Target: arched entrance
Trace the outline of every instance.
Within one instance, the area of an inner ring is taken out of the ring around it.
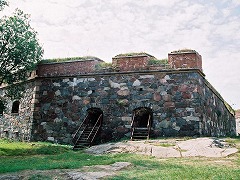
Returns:
[[[11,113],[19,113],[19,107],[20,103],[17,99],[17,101],[14,101],[12,106],[12,110]]]
[[[151,109],[147,107],[140,107],[133,110],[133,122],[134,120],[133,125],[136,127],[147,127],[149,124],[150,128],[152,125],[153,117],[153,113]]]
[[[4,104],[0,99],[0,115],[3,115],[4,108]]]
[[[131,140],[148,139],[149,139],[151,130],[151,128],[153,120],[153,113],[151,109],[147,107],[140,107],[133,110],[133,114],[131,128]]]
[[[93,126],[95,125],[97,121],[99,121],[99,125],[102,125],[102,120],[103,112],[100,108],[96,108],[95,107],[87,109],[87,117],[88,119],[86,123],[88,123],[89,126]]]

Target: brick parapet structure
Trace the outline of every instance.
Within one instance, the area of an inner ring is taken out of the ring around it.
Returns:
[[[147,54],[145,55],[127,56],[120,56],[112,58],[112,60],[113,66],[118,68],[120,72],[121,71],[129,71],[145,69],[148,65],[149,58],[150,59],[154,57],[152,56]]]
[[[83,74],[92,73],[95,71],[95,66],[103,61],[99,59],[93,58],[94,59],[82,60],[77,60],[65,62],[59,62],[47,63],[39,64],[37,70],[37,75],[40,77],[58,76],[69,75],[79,75]]]
[[[130,55],[118,55],[112,58],[112,67],[108,69],[97,69],[96,66],[104,61],[96,57],[92,57],[85,59],[70,61],[62,62],[42,63],[38,65],[37,74],[40,78],[41,77],[68,76],[81,75],[92,73],[99,73],[104,72],[102,73],[115,72],[120,72],[152,70],[156,70],[177,69],[198,69],[202,72],[202,60],[201,56],[196,51],[190,50],[192,51],[176,52],[172,52],[168,54],[168,64],[163,65],[159,64],[153,65],[149,65],[149,60],[157,60],[154,56],[146,53],[142,53]]]
[[[179,69],[186,68],[197,68],[201,70],[202,72],[202,59],[201,55],[200,55],[195,51],[192,50],[190,51],[183,52],[175,51],[168,54],[168,61],[170,65],[171,68],[176,69],[181,68]]]

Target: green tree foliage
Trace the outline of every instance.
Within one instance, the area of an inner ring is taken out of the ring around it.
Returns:
[[[0,11],[6,6],[8,5],[8,1],[4,0],[0,0]]]
[[[37,34],[35,30],[30,26],[29,21],[29,15],[24,14],[22,10],[16,9],[15,13],[10,17],[3,17],[0,21],[0,83],[6,83],[10,85],[20,81],[24,81],[27,77],[27,73],[35,68],[36,64],[41,60],[43,52],[42,48],[39,44],[38,40],[36,36]]]

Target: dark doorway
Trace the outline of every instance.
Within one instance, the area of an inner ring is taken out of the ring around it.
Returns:
[[[12,107],[12,112],[10,113],[19,113],[19,108],[20,102],[18,101],[14,101]]]
[[[88,116],[88,120],[87,122],[89,126],[94,126],[98,120],[99,118],[99,122],[98,122],[101,127],[103,116],[103,111],[99,108],[89,108],[87,111],[88,115],[86,116]]]
[[[97,134],[100,134],[102,124],[103,116],[103,111],[99,108],[90,108],[88,109],[87,110],[87,115],[84,120],[80,126],[77,130],[73,137],[73,141],[74,145],[73,149],[80,149],[91,146],[91,145],[96,143],[100,141],[101,139],[101,137]]]
[[[153,118],[153,113],[151,109],[146,107],[140,107],[133,110],[133,126],[136,127],[148,127],[149,124],[150,128],[152,126]]]
[[[0,115],[3,115],[4,108],[4,104],[0,99]]]

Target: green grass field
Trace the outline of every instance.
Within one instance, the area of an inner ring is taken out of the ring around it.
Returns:
[[[109,179],[166,179],[240,179],[240,153],[235,154],[224,158],[206,158],[202,157],[180,158],[171,158],[163,159],[147,156],[132,154],[116,154],[100,155],[96,156],[87,154],[82,151],[72,151],[70,146],[55,145],[48,143],[33,143],[13,142],[5,140],[0,140],[0,173],[15,172],[26,170],[38,170],[61,169],[71,169],[80,168],[84,166],[111,164],[115,162],[126,161],[132,163],[132,166],[124,170],[118,172],[117,176],[106,178]],[[234,143],[240,150],[240,139],[229,139],[229,142]],[[41,179],[47,179],[47,176]]]

